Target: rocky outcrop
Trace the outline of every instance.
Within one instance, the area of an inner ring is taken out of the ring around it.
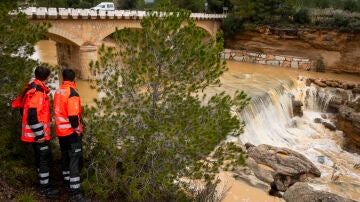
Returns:
[[[313,121],[323,124],[327,128],[331,130],[335,130],[337,129],[343,131],[345,134],[345,140],[343,146],[343,148],[349,151],[359,153],[360,155],[360,98],[356,98],[360,95],[360,84],[356,84],[340,81],[338,80],[320,79],[307,78],[305,82],[308,87],[313,84],[320,88],[326,88],[328,92],[332,97],[328,104],[327,111],[332,112],[337,114],[337,120],[333,122],[325,121],[319,119]]]
[[[346,82],[338,80],[333,79],[311,78],[306,78],[306,84],[308,87],[312,83],[320,87],[330,87],[337,88],[345,90],[359,89],[360,91],[360,86],[353,83]]]
[[[288,189],[286,191],[283,196],[286,201],[287,202],[313,202],[317,201],[322,202],[356,202],[353,200],[344,198],[340,196],[327,192],[314,190],[313,188],[306,183],[302,182],[297,182]]]
[[[270,193],[273,195],[278,195],[277,191],[285,191],[293,184],[299,181],[303,181],[310,177],[320,177],[321,175],[320,170],[309,160],[303,155],[299,153],[286,148],[281,148],[263,144],[258,146],[255,146],[249,143],[246,144],[248,156],[246,163],[249,168],[253,171],[255,176],[259,179],[271,185]]]
[[[243,50],[267,54],[295,56],[302,58],[307,58],[312,61],[316,61],[320,58],[323,58],[326,71],[343,72],[360,74],[360,67],[359,63],[360,59],[360,35],[355,33],[346,33],[329,30],[304,29],[282,30],[277,28],[267,27],[259,27],[254,31],[245,31],[237,35],[232,39],[227,39],[226,44],[226,48],[237,50]],[[315,68],[314,64],[311,68]]]
[[[338,123],[338,128],[344,132],[345,134],[345,141],[343,147],[347,150],[358,153],[360,154],[360,112],[357,112],[355,109],[348,106],[340,106],[339,110]],[[358,101],[359,105],[360,107],[360,101]]]

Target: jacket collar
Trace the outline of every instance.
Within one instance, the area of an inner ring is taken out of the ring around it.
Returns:
[[[76,83],[71,81],[63,81],[63,85],[71,87],[75,89],[76,89]]]
[[[37,85],[44,89],[44,90],[47,95],[50,91],[50,89],[43,84],[40,80],[36,79],[35,78],[33,82]]]

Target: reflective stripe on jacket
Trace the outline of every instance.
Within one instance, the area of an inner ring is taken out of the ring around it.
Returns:
[[[83,132],[83,128],[80,122],[81,116],[81,104],[79,95],[76,89],[76,83],[68,81],[64,81],[62,85],[56,90],[54,97],[54,113],[55,119],[56,135],[62,137],[60,136],[65,136],[72,135],[75,131],[79,135]],[[72,127],[69,117],[73,116],[77,117],[77,128]]]
[[[25,94],[23,98],[24,102],[22,118],[22,131],[21,140],[25,142],[35,142],[35,137],[40,136],[44,134],[44,140],[51,140],[50,117],[50,101],[48,95],[50,91],[40,80],[35,79],[28,87]],[[30,124],[28,123],[29,113],[29,109],[35,110],[36,114],[37,122]]]

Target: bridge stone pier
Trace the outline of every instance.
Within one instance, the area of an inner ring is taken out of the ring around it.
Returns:
[[[108,37],[115,32],[115,28],[122,29],[126,27],[138,29],[141,28],[140,22],[146,15],[145,11],[116,10],[114,11],[98,11],[86,9],[60,8],[42,8],[31,7],[24,10],[23,11],[31,22],[36,23],[47,22],[51,23],[51,27],[46,34],[50,39],[55,41],[58,59],[58,65],[62,68],[70,68],[76,71],[81,79],[89,79],[94,76],[90,70],[89,63],[98,59],[98,48],[104,43],[104,39]],[[210,37],[214,37],[220,28],[221,19],[227,17],[222,14],[214,14],[192,13],[190,17],[194,19],[197,26],[207,31]]]

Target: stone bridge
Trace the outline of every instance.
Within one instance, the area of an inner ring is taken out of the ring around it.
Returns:
[[[58,64],[61,68],[69,67],[75,70],[81,79],[88,79],[93,76],[88,65],[92,61],[96,61],[98,57],[98,49],[111,34],[115,32],[115,28],[122,29],[126,27],[131,28],[141,28],[140,22],[147,13],[144,11],[121,10],[109,11],[98,11],[86,9],[60,8],[40,8],[30,7],[23,11],[32,23],[50,22],[52,26],[46,34],[50,39],[55,41],[56,45]],[[221,19],[227,16],[220,14],[192,13],[190,17],[194,19],[197,26],[205,30],[209,33],[209,37],[214,37],[220,28]]]

